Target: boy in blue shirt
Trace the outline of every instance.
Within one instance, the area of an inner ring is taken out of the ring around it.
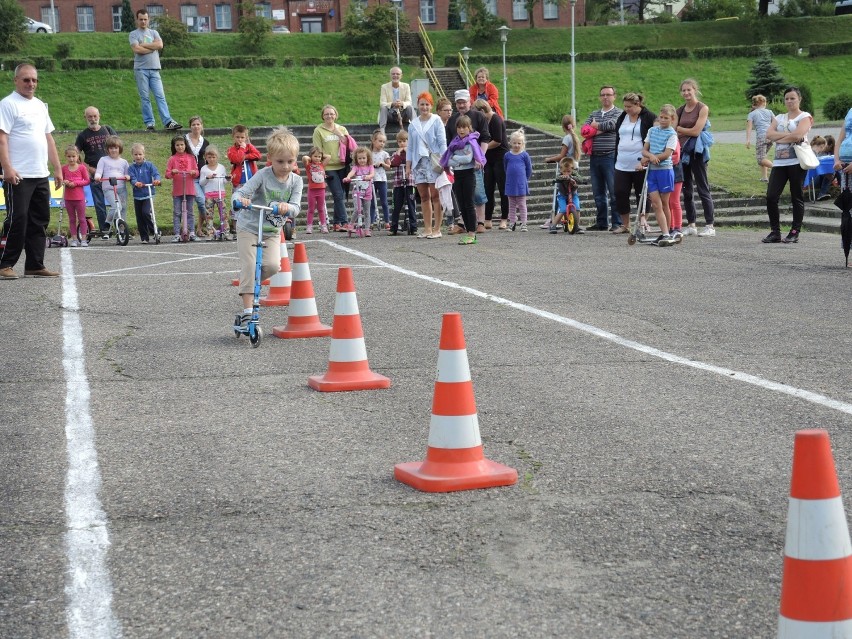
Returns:
[[[666,104],[661,107],[656,125],[649,130],[644,144],[643,157],[649,168],[647,180],[647,192],[661,230],[661,235],[651,243],[657,246],[671,246],[676,242],[669,233],[669,222],[670,216],[669,199],[674,187],[674,174],[671,156],[677,144],[677,135],[673,125],[677,118],[676,111],[672,105]]]

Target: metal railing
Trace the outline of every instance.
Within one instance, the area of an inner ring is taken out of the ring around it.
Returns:
[[[466,85],[468,87],[473,85],[475,80],[473,75],[470,70],[466,61],[461,53],[458,54],[459,62],[459,72],[465,81]]]
[[[434,45],[432,44],[421,18],[418,15],[418,30],[421,41],[426,51],[426,55],[431,63],[434,58]]]

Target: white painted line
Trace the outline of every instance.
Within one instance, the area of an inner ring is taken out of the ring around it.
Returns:
[[[223,256],[216,255],[210,256],[203,255],[201,256],[195,256],[179,259],[134,266],[97,272],[80,275],[79,277],[89,277],[108,274],[119,273],[135,270],[156,268],[161,266],[185,262],[202,260],[207,259],[223,257]],[[228,258],[231,259],[238,259],[236,258]]]
[[[426,275],[385,262],[372,256],[328,240],[319,240],[337,249],[398,273],[450,288],[511,308],[557,322],[619,345],[666,361],[706,372],[714,373],[727,379],[745,383],[787,395],[847,414],[852,415],[852,404],[833,399],[821,394],[780,383],[747,373],[710,364],[676,355],[617,335],[606,330],[524,304],[519,303],[453,282]]]
[[[107,562],[107,552],[110,544],[107,526],[107,518],[99,499],[101,484],[92,419],[89,406],[90,390],[85,368],[84,347],[72,257],[70,249],[62,249],[63,364],[66,380],[65,416],[68,468],[66,477],[65,502],[67,529],[65,540],[68,569],[66,577],[66,617],[69,635],[73,639],[101,639],[121,637],[121,625],[112,612],[112,587]]]

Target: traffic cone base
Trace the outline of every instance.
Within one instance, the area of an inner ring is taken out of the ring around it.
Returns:
[[[310,388],[325,392],[384,389],[391,387],[391,379],[370,371],[351,267],[340,267],[339,272],[331,340],[328,371],[323,375],[310,376],[307,381]]]
[[[480,436],[477,411],[461,322],[459,313],[446,313],[443,318],[438,364],[437,379],[435,383],[426,460],[422,462],[411,462],[394,465],[394,478],[424,492],[445,492],[512,485],[518,482],[518,474],[516,470],[485,458]]]
[[[778,631],[779,639],[809,638],[820,639],[852,638],[852,549],[828,434],[825,430],[805,430],[796,433],[786,535]]]

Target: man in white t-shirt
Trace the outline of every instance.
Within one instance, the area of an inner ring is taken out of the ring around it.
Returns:
[[[401,129],[405,129],[414,116],[410,85],[401,81],[403,71],[398,67],[393,67],[390,71],[391,81],[382,85],[380,92],[379,128],[384,132],[389,118],[397,122]]]
[[[0,279],[11,280],[20,278],[13,268],[18,261],[22,251],[26,252],[24,275],[36,277],[58,277],[59,273],[47,270],[43,263],[46,244],[46,231],[50,218],[50,188],[48,163],[53,167],[56,188],[62,183],[62,168],[52,132],[54,128],[49,116],[47,105],[34,96],[38,81],[37,69],[33,66],[25,63],[16,67],[14,77],[15,91],[0,102],[0,163],[4,176],[3,188],[7,209],[7,222],[4,228],[7,238],[5,246],[0,251]]]

